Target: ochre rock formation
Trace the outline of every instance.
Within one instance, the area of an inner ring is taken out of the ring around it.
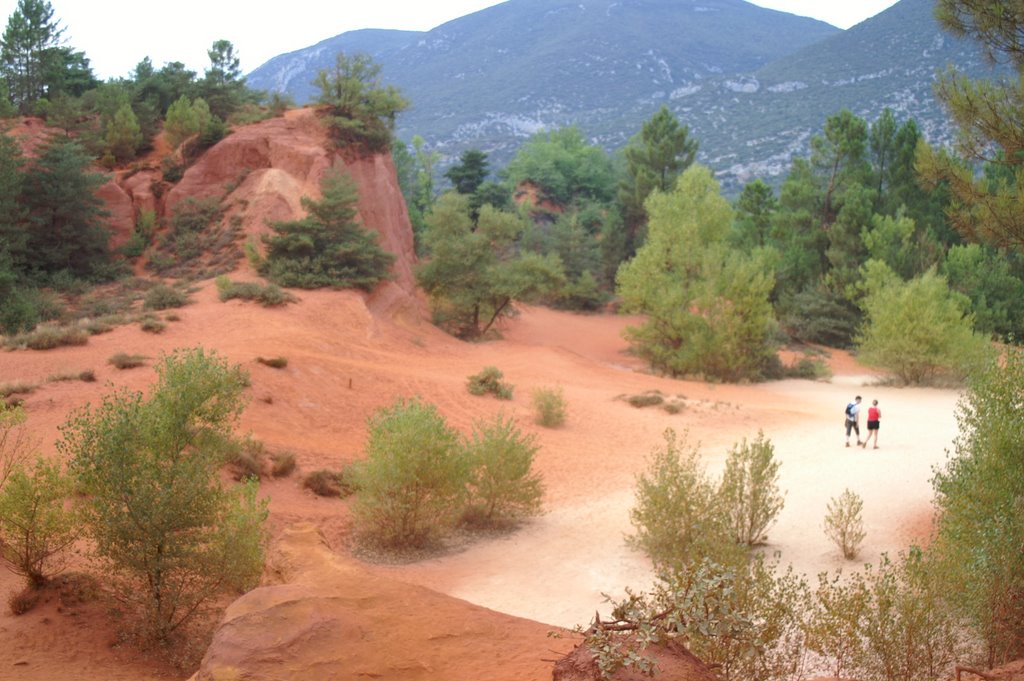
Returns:
[[[519,681],[550,678],[552,662],[572,646],[568,638],[548,638],[551,627],[496,612],[419,587],[373,575],[351,558],[332,553],[313,524],[301,524],[289,529],[271,551],[267,568],[285,583],[257,588],[237,600],[228,609],[193,681],[257,680],[261,681],[332,680],[378,678],[392,681],[478,679]]]

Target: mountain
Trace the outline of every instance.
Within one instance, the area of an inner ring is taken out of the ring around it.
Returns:
[[[511,0],[423,32],[376,30],[352,31],[268,61],[247,76],[251,87],[288,93],[301,103],[317,96],[311,83],[320,70],[334,64],[336,53],[368,52],[381,67],[384,81],[397,86],[413,104],[398,120],[397,135],[406,141],[418,133],[450,163],[467,147],[489,152],[494,166],[502,166],[531,133],[576,123],[590,140],[612,150],[621,147],[662,104],[668,104],[701,143],[699,159],[714,169],[728,189],[754,177],[780,177],[794,154],[806,153],[811,136],[821,129],[826,117],[845,107],[872,121],[885,105],[916,119],[933,140],[946,141],[952,131],[930,90],[935,72],[953,62],[974,76],[988,71],[979,49],[943,34],[932,15],[933,0],[907,0],[845,32],[822,22],[762,8],[740,0],[575,0]]]

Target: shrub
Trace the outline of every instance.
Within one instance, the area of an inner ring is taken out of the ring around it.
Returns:
[[[380,409],[369,419],[369,438],[366,458],[353,472],[359,494],[352,509],[357,531],[365,538],[389,547],[418,547],[426,545],[455,524],[462,512],[469,470],[457,432],[448,425],[433,406],[414,399],[407,401],[400,399],[390,406]]]
[[[345,498],[358,491],[354,473],[354,466],[350,465],[337,472],[323,469],[314,471],[305,477],[302,485],[319,496],[338,497]]]
[[[39,386],[38,384],[25,381],[17,381],[19,382],[6,383],[0,384],[0,398],[6,398],[15,395],[19,395],[30,394],[36,390]]]
[[[287,367],[288,363],[287,358],[278,356],[271,358],[257,357],[256,360],[259,363],[272,368],[281,369]]]
[[[234,441],[228,445],[224,460],[231,466],[235,480],[243,480],[251,478],[258,480],[264,477],[264,472],[266,465],[266,452],[263,443],[247,435],[242,438]]]
[[[24,614],[32,610],[38,603],[42,595],[41,591],[35,588],[27,587],[21,591],[13,593],[8,600],[8,607],[10,612],[15,616]]]
[[[630,519],[636,533],[626,538],[629,544],[647,554],[656,567],[673,568],[696,564],[706,558],[722,565],[735,565],[742,562],[746,552],[734,540],[725,518],[719,511],[717,491],[698,463],[698,447],[688,447],[685,438],[678,442],[675,430],[667,429],[664,434],[665,445],[654,451],[646,472],[637,477],[635,506],[630,510]]]
[[[463,518],[472,525],[499,526],[512,523],[540,512],[543,489],[540,476],[531,469],[538,447],[535,436],[522,433],[513,419],[498,415],[491,421],[474,423],[473,434],[465,446],[470,468],[469,485],[469,501]]]
[[[937,510],[936,537],[932,545],[941,573],[943,589],[985,645],[989,666],[1024,656],[1024,554],[1024,456],[1024,350],[1012,347],[1006,349],[1002,359],[991,363],[971,378],[968,389],[961,399],[956,412],[959,429],[952,454],[932,480]]]
[[[837,546],[842,552],[845,558],[852,559],[856,557],[861,543],[865,536],[861,514],[863,506],[863,500],[855,493],[847,489],[837,498],[833,497],[828,503],[824,526],[826,534]]]
[[[532,398],[536,414],[535,420],[540,425],[551,428],[563,425],[567,415],[567,408],[562,389],[558,388],[539,388],[533,391]]]
[[[276,452],[270,456],[271,462],[271,475],[276,478],[289,476],[294,472],[297,466],[295,454],[288,452]]]
[[[143,310],[162,310],[182,307],[190,302],[186,293],[180,290],[164,284],[158,284],[147,292],[144,298],[143,305]]]
[[[865,264],[865,295],[862,302],[867,321],[858,340],[860,360],[869,365],[882,367],[893,372],[900,381],[909,384],[921,384],[942,373],[949,373],[962,378],[974,367],[982,366],[991,353],[988,339],[972,331],[973,318],[967,313],[971,303],[966,296],[949,290],[945,279],[932,270],[905,283],[883,263],[872,260]]]
[[[70,548],[78,536],[78,525],[73,512],[65,509],[65,499],[71,492],[70,482],[57,465],[38,458],[31,471],[19,465],[8,476],[0,494],[0,558],[10,571],[25,578],[29,587],[39,588],[66,567]]]
[[[2,491],[7,479],[26,459],[34,448],[35,444],[29,437],[25,425],[26,416],[23,408],[9,405],[4,400],[0,398],[0,491]]]
[[[165,330],[167,325],[164,321],[152,316],[144,316],[140,322],[140,329],[146,332],[157,334],[161,333]]]
[[[275,284],[268,284],[264,286],[254,282],[232,282],[227,276],[218,276],[216,282],[219,298],[222,302],[237,298],[244,300],[250,300],[258,302],[267,307],[273,307],[283,305],[296,300],[296,298]]]
[[[259,272],[279,285],[308,289],[323,288],[356,288],[368,291],[390,276],[390,268],[395,258],[379,246],[376,232],[365,229],[356,219],[358,195],[357,184],[340,169],[332,169],[325,174],[321,183],[322,200],[316,201],[303,196],[302,204],[308,215],[300,220],[273,223],[269,226],[276,234],[264,237],[266,255]]]
[[[467,388],[470,393],[477,396],[492,394],[500,399],[507,400],[513,399],[513,386],[502,381],[503,373],[495,367],[487,366],[479,373],[468,377]]]
[[[18,335],[8,339],[7,345],[12,348],[25,347],[35,350],[46,350],[69,346],[80,346],[88,343],[89,334],[83,329],[78,327],[58,326],[40,326],[31,332]]]
[[[784,504],[784,499],[778,488],[778,476],[779,462],[774,460],[774,448],[770,440],[764,438],[763,432],[759,432],[756,440],[749,443],[745,439],[739,444],[734,446],[728,456],[719,489],[722,507],[736,542],[752,546],[763,543],[767,540],[766,531],[775,521]]]
[[[121,352],[113,355],[108,359],[108,363],[116,368],[121,370],[140,367],[144,365],[146,360],[145,356],[137,354],[130,354]]]
[[[217,597],[255,586],[262,571],[266,501],[258,501],[255,481],[228,488],[220,482],[219,471],[232,429],[244,406],[244,373],[212,353],[197,349],[176,351],[157,364],[157,383],[147,395],[121,390],[107,396],[94,411],[87,405],[69,416],[56,448],[68,458],[84,496],[82,507],[83,523],[109,578],[127,607],[126,612],[138,618],[143,639],[165,644],[211,610]]]
[[[626,396],[627,403],[636,408],[643,408],[651,406],[661,405],[664,401],[664,397],[658,391],[648,391],[641,394]]]

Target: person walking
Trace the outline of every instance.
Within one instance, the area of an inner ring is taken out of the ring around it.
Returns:
[[[878,406],[878,399],[872,400],[872,406],[868,408],[867,421],[867,429],[868,433],[861,447],[866,448],[868,443],[874,436],[874,449],[878,449],[878,434],[880,423],[881,412]]]
[[[859,422],[859,417],[860,405],[862,398],[858,394],[853,402],[848,404],[845,411],[846,447],[850,447],[850,439],[851,431],[856,433],[857,439],[856,445],[863,445],[860,439]]]

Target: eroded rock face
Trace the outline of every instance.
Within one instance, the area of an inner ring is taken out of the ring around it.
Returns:
[[[549,626],[497,613],[420,587],[375,576],[351,558],[332,554],[313,525],[307,523],[288,530],[269,556],[269,566],[287,583],[255,589],[230,605],[194,681],[224,681],[228,679],[291,681],[378,678],[394,681],[452,679],[506,679],[513,681],[550,678],[552,650],[556,657],[571,645],[566,639],[548,639]]]

